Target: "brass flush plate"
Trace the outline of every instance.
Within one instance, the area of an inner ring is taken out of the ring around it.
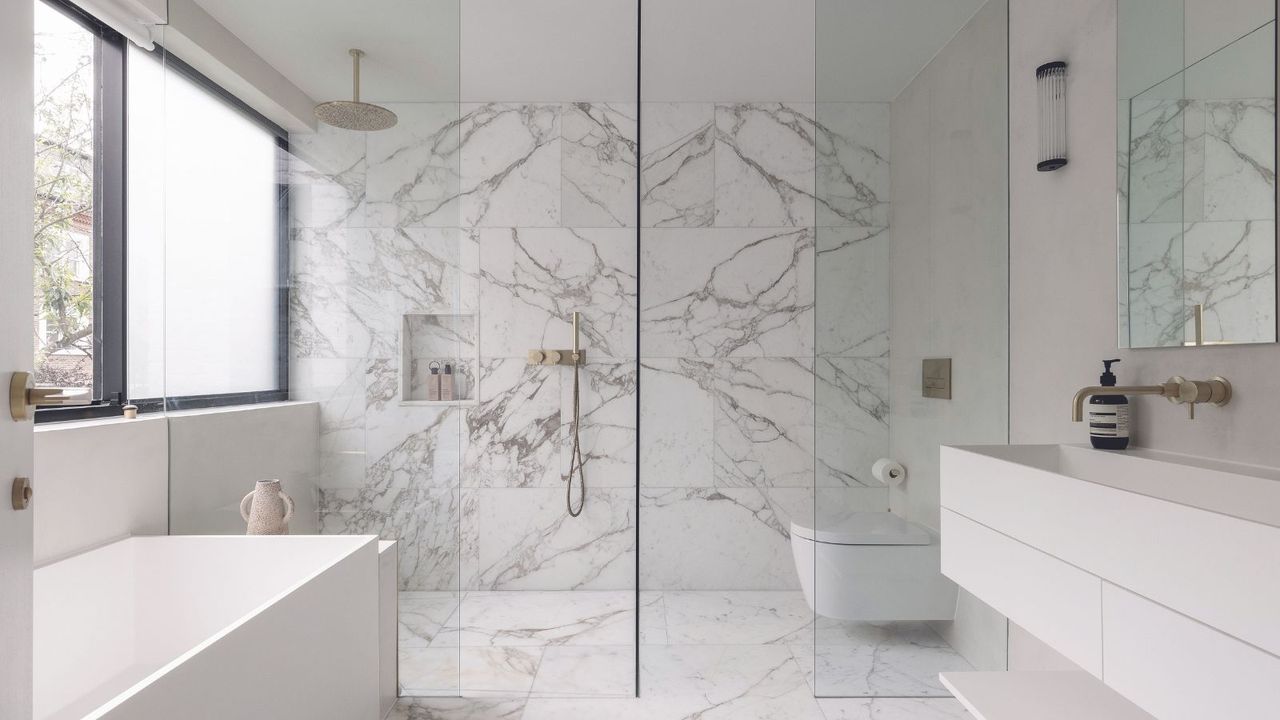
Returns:
[[[922,360],[922,396],[926,398],[952,399],[951,382],[951,358],[932,358]]]

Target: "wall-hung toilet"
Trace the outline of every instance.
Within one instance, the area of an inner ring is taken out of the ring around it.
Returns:
[[[797,571],[807,602],[818,615],[841,620],[877,622],[943,620],[953,620],[958,587],[940,573],[940,537],[931,530],[888,512],[858,512],[843,516],[816,529],[796,522],[791,523],[791,542]]]

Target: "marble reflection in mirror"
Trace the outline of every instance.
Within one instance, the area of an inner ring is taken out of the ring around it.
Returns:
[[[1276,342],[1276,194],[1275,9],[1273,2],[1185,0],[1119,0],[1118,157],[1119,219],[1118,283],[1120,346],[1133,348]]]

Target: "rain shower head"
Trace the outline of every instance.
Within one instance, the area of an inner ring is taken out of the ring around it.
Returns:
[[[349,101],[340,100],[321,103],[314,108],[314,116],[322,122],[343,129],[361,131],[374,131],[386,129],[397,124],[397,117],[395,113],[384,107],[360,101],[360,59],[365,53],[358,49],[351,49],[353,68],[353,99]]]

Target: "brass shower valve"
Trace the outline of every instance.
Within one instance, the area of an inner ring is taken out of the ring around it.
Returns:
[[[556,349],[533,349],[528,352],[527,365],[543,365],[547,366],[564,365],[571,366],[583,364],[585,358],[585,352],[581,350],[576,351]]]

